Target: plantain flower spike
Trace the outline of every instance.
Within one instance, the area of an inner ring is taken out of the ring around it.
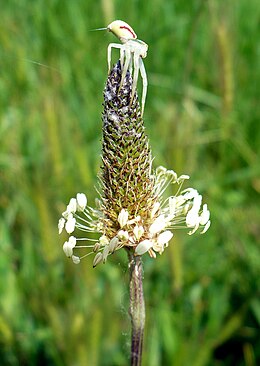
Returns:
[[[132,97],[132,75],[128,73],[120,87],[122,69],[119,61],[111,71],[108,77],[104,92],[104,97],[102,155],[102,164],[99,178],[100,184],[100,197],[96,201],[96,208],[89,207],[86,195],[82,193],[78,193],[75,198],[71,199],[58,224],[59,233],[65,230],[69,234],[69,238],[63,245],[64,254],[77,264],[86,256],[94,254],[93,266],[106,262],[108,256],[123,248],[131,251],[138,256],[148,253],[152,258],[156,258],[157,254],[162,254],[172,239],[175,229],[186,227],[190,236],[199,230],[202,235],[207,231],[210,225],[210,214],[206,204],[202,204],[202,196],[193,188],[182,189],[183,182],[190,178],[185,174],[178,177],[176,173],[163,167],[153,169],[151,151],[148,138],[145,131],[137,93]],[[172,184],[176,187],[176,195],[168,197],[164,197],[167,187]],[[99,234],[93,239],[93,233]]]

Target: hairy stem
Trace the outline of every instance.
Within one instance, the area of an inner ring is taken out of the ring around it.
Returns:
[[[132,330],[131,351],[131,366],[141,366],[142,352],[143,338],[145,322],[145,305],[142,280],[143,278],[143,270],[141,258],[140,256],[134,256],[132,252],[129,251],[128,254],[129,259],[130,279],[130,301],[129,312],[131,319]]]

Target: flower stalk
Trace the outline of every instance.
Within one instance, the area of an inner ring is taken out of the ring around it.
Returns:
[[[145,323],[145,303],[143,289],[143,272],[142,261],[141,256],[134,256],[132,252],[129,251],[128,254],[129,261],[130,279],[129,283],[130,295],[129,297],[130,301],[129,312],[131,319],[132,330],[131,353],[131,366],[141,366],[142,353],[143,339]]]

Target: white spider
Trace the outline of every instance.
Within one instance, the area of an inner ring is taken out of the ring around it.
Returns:
[[[132,90],[130,103],[132,103],[134,95],[136,90],[139,70],[143,81],[143,89],[141,105],[142,105],[142,115],[143,115],[147,91],[147,77],[143,61],[147,54],[148,46],[145,42],[137,39],[137,36],[134,31],[126,22],[120,20],[116,20],[108,25],[106,29],[114,34],[123,44],[113,43],[109,44],[107,58],[108,56],[108,68],[110,72],[111,66],[111,54],[112,48],[120,49],[120,61],[122,69],[122,75],[121,79],[120,88],[121,88],[128,69],[132,72],[132,61],[133,63],[133,71],[134,69]]]

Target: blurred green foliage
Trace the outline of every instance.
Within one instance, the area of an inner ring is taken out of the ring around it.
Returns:
[[[147,316],[143,361],[144,365],[203,366],[238,365],[255,366],[260,364],[260,260],[259,237],[260,232],[259,95],[260,76],[259,49],[260,4],[258,0],[189,0],[146,0],[113,1],[10,0],[1,2],[0,46],[0,224],[0,365],[97,365],[104,366],[129,364],[130,328],[128,313],[128,282],[127,259],[124,252],[111,256],[107,264],[92,270],[91,257],[75,267],[62,253],[63,238],[57,235],[57,221],[68,200],[78,192],[85,192],[93,204],[100,163],[102,92],[107,75],[106,52],[108,43],[116,41],[110,33],[88,31],[94,28],[105,26],[114,19],[123,19],[133,26],[137,33],[150,47],[145,62],[149,83],[145,115],[145,123],[155,158],[154,163],[191,175],[190,184],[202,192],[212,214],[212,226],[206,235],[189,237],[183,232],[178,232],[167,251],[155,261],[146,256],[144,260]]]

